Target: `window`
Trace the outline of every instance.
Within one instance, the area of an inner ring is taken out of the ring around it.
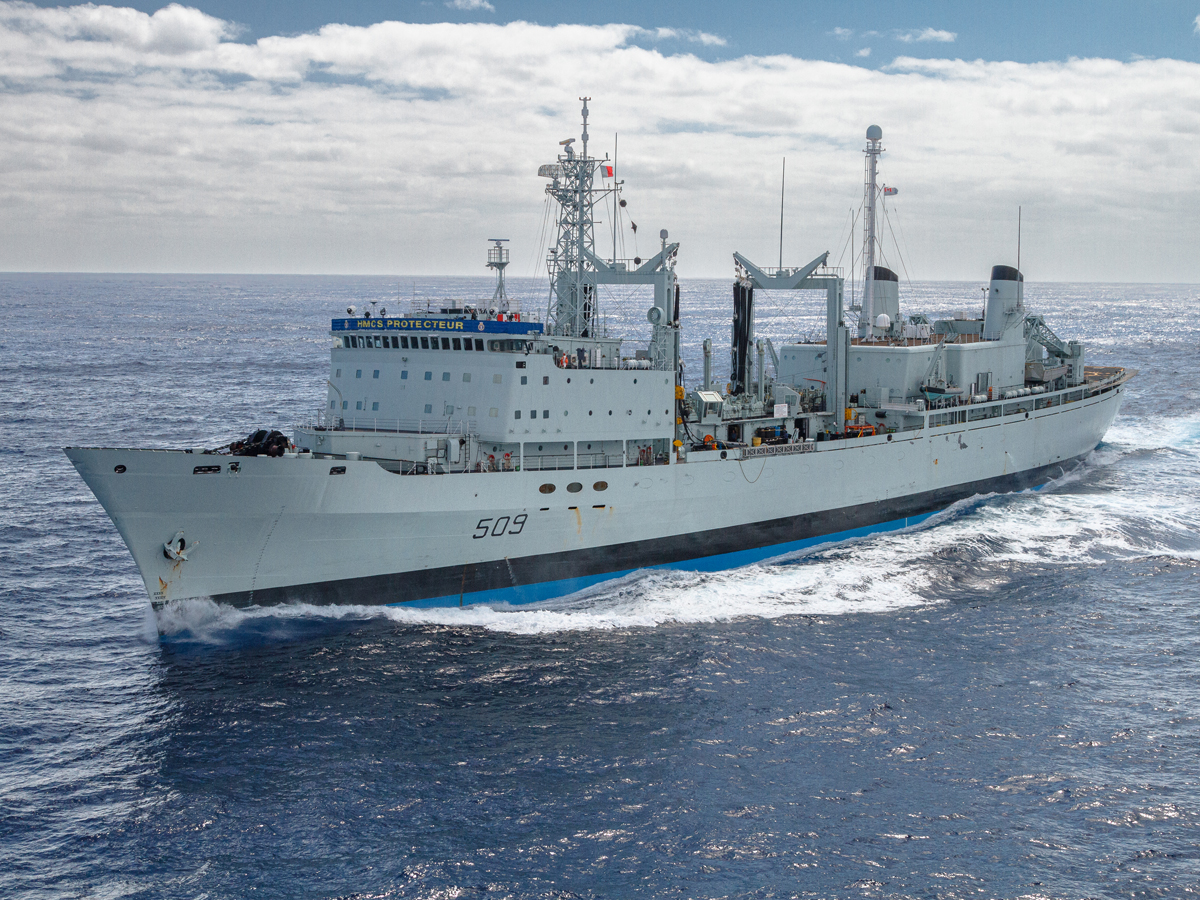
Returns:
[[[521,385],[526,385],[528,382],[528,377],[524,375],[522,375],[520,381]]]
[[[425,414],[432,414],[432,404],[425,404],[424,409]]]
[[[484,344],[482,339],[475,339],[475,351],[484,351]]]
[[[372,402],[372,411],[378,411],[379,409],[379,402],[375,401],[377,402]]]
[[[489,417],[498,417],[498,408],[489,408]]]
[[[399,340],[401,348],[405,349],[409,349],[409,340],[407,336],[401,336]]]
[[[342,409],[344,410],[348,408],[348,401],[343,400],[342,403]]]
[[[493,382],[497,384],[502,383],[502,375],[498,373],[493,375]]]
[[[375,379],[378,379],[380,374],[380,370],[373,370],[373,376],[371,376]]]
[[[402,370],[401,377],[402,380],[407,380],[408,376],[408,371],[406,370]]]
[[[573,482],[567,485],[567,491],[573,493],[579,493],[582,489],[582,484],[577,482]]]
[[[356,410],[362,410],[362,401],[358,401],[356,404]]]
[[[532,419],[536,419],[537,417],[537,411],[535,410],[530,410],[530,418]]]
[[[335,401],[331,400],[329,404],[329,408],[332,409],[335,407]]]
[[[457,337],[452,339],[452,349],[457,351],[461,349],[461,339]]]
[[[515,365],[517,369],[518,368],[526,368],[526,362],[524,361],[517,361]]]
[[[514,418],[519,420],[521,417],[521,411],[517,409],[514,413]]]
[[[463,373],[463,377],[462,379],[464,383],[469,383],[471,380],[471,373]]]
[[[441,349],[446,350],[450,350],[450,339],[443,337],[441,340]]]
[[[544,419],[548,419],[549,417],[549,410],[543,410],[542,413],[542,418]]]
[[[455,409],[454,404],[448,402],[444,404],[444,408],[443,415],[449,417],[454,415]]]
[[[362,370],[356,370],[356,378],[361,378],[362,376]]]
[[[468,338],[463,338],[463,351],[473,351],[472,339]]]
[[[343,371],[339,368],[340,369],[336,369],[335,377],[340,379],[342,372]]]
[[[442,377],[442,382],[446,382],[450,381],[450,372],[443,372]],[[444,339],[447,340],[449,339]]]
[[[548,385],[549,381],[549,377],[547,376],[543,376],[543,380],[542,381],[543,385]]]
[[[432,372],[427,370],[424,374],[424,378],[427,382],[432,380]]]
[[[373,344],[375,348],[381,348],[381,336],[375,335],[373,339]]]
[[[420,339],[421,345],[421,349],[429,349],[429,341],[428,337],[422,336]]]
[[[466,414],[470,417],[474,417],[476,414],[476,407],[472,406],[469,406]]]

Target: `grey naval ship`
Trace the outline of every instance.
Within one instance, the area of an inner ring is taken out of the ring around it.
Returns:
[[[239,606],[288,602],[446,606],[529,602],[558,597],[636,570],[657,567],[708,570],[736,567],[822,543],[913,525],[965,497],[1037,487],[1061,476],[1096,448],[1120,407],[1131,369],[1087,367],[1082,344],[1059,339],[1040,316],[1025,311],[1022,272],[1006,264],[993,267],[984,306],[938,320],[900,313],[897,275],[879,263],[876,217],[886,190],[877,179],[882,129],[868,128],[864,162],[863,280],[858,302],[847,303],[845,274],[823,253],[802,267],[764,268],[735,252],[729,377],[715,377],[712,340],[703,342],[703,370],[686,385],[680,349],[680,292],[675,270],[677,247],[663,230],[656,255],[643,259],[602,258],[596,247],[597,215],[620,216],[622,187],[606,158],[589,157],[586,98],[581,139],[562,142],[556,161],[539,168],[556,211],[557,237],[548,254],[550,292],[544,319],[507,298],[503,277],[509,251],[501,239],[490,244],[488,262],[499,278],[491,300],[418,303],[398,316],[353,309],[331,322],[330,370],[324,406],[289,437],[264,431],[222,449],[66,449],[66,453],[110,516],[136,562],[154,605],[200,596]],[[755,332],[755,295],[774,290],[814,292],[825,301],[825,335],[776,344]],[[609,332],[598,308],[599,287],[645,285],[650,340],[637,346]]]

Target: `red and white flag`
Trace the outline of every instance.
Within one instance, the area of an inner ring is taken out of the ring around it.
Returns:
[[[613,177],[614,169],[613,165],[607,164],[601,164],[601,172],[603,177]]]
[[[898,188],[888,186],[884,186],[883,192],[885,196],[893,196],[898,194]]]

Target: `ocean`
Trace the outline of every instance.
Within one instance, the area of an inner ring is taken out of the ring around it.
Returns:
[[[323,403],[331,318],[371,300],[399,312],[412,296],[491,296],[490,279],[0,274],[0,474],[0,897],[17,898],[1174,898],[1200,895],[1200,383],[1200,286],[1028,283],[1025,303],[1063,337],[1084,340],[1090,364],[1138,368],[1114,427],[1085,464],[1041,491],[971,498],[915,528],[834,544],[721,574],[649,570],[535,607],[443,609],[301,606],[240,610],[192,600],[154,613],[123,541],[61,451],[65,445],[181,447],[224,444],[261,426],[288,429]],[[729,281],[681,281],[689,379],[697,380],[701,338],[713,336],[717,372],[724,371],[731,305]],[[823,295],[762,295],[758,330],[778,342],[823,328]],[[980,283],[901,284],[902,310],[940,314],[980,306]],[[646,333],[644,297],[631,290],[602,298],[612,331]],[[510,279],[510,292],[544,308],[545,281]]]

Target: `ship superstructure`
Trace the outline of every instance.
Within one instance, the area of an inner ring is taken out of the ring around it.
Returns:
[[[876,259],[877,165],[883,134],[876,125],[867,131],[863,296],[855,317],[846,304],[844,276],[823,253],[802,267],[766,269],[736,252],[729,376],[717,378],[712,340],[704,341],[703,374],[689,387],[680,358],[680,291],[675,272],[677,246],[663,229],[653,258],[600,258],[596,245],[597,204],[621,191],[607,160],[589,156],[586,98],[581,139],[563,141],[557,160],[539,169],[558,211],[556,240],[549,249],[550,297],[547,321],[506,296],[506,241],[493,238],[487,261],[499,278],[491,301],[423,301],[394,316],[355,311],[331,321],[331,370],[323,405],[286,448],[267,435],[222,451],[66,450],[115,522],[157,603],[200,595],[238,604],[288,601],[447,604],[544,600],[638,568],[667,565],[709,569],[741,564],[822,541],[913,523],[966,495],[1039,486],[1094,449],[1116,413],[1130,370],[1085,368],[1083,347],[1057,338],[1042,319],[1025,312],[1022,273],[1006,264],[993,267],[985,309],[935,321],[900,312],[898,277]],[[826,327],[822,338],[775,343],[755,333],[755,294],[764,290],[813,291],[824,296]],[[651,286],[649,341],[636,345],[608,333],[597,306],[604,285]]]

